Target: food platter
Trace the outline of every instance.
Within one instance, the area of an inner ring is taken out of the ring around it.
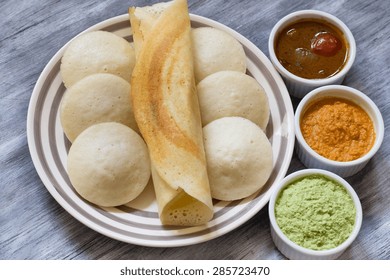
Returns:
[[[66,45],[57,52],[45,67],[37,82],[32,94],[29,106],[27,120],[27,134],[30,153],[37,172],[49,192],[64,209],[81,222],[92,229],[109,237],[125,242],[139,245],[157,247],[170,247],[183,246],[200,243],[223,235],[242,225],[262,209],[268,202],[271,194],[277,183],[284,178],[291,160],[294,146],[294,121],[292,104],[287,90],[281,78],[265,55],[253,44],[243,36],[231,29],[215,21],[196,15],[190,15],[192,27],[210,26],[226,31],[234,37],[243,45],[247,58],[247,73],[256,79],[264,88],[268,96],[271,115],[266,133],[272,145],[274,161],[273,171],[268,181],[262,190],[247,198],[232,202],[214,201],[214,218],[205,225],[193,227],[185,227],[163,226],[159,219],[152,185],[150,184],[138,198],[130,203],[119,207],[106,208],[96,206],[87,202],[78,195],[70,183],[66,170],[67,155],[70,145],[63,132],[59,118],[59,108],[61,100],[66,91],[60,75],[60,64]],[[129,19],[127,14],[109,19],[95,25],[84,31],[105,30],[116,34],[132,42]]]

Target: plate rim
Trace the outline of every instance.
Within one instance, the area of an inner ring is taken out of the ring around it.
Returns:
[[[32,92],[28,108],[27,117],[27,139],[30,155],[36,170],[42,182],[45,187],[53,197],[71,216],[91,229],[103,235],[126,243],[150,247],[175,247],[191,245],[202,243],[224,235],[230,232],[244,224],[258,213],[269,201],[273,187],[266,191],[262,200],[247,211],[244,217],[217,232],[213,232],[203,235],[201,239],[193,241],[186,239],[180,240],[176,243],[162,244],[158,242],[132,240],[135,238],[124,238],[121,234],[109,232],[92,221],[86,219],[75,209],[60,195],[47,177],[47,173],[45,172],[36,150],[32,148],[35,147],[34,130],[33,131],[35,106],[39,97],[39,90],[43,85],[47,78],[48,74],[55,65],[69,43],[78,36],[84,33],[109,27],[115,24],[128,20],[128,14],[124,14],[106,19],[91,26],[76,35],[65,44],[53,55],[40,74]],[[198,15],[190,13],[191,21],[215,27],[227,31],[248,47],[265,66],[272,76],[280,90],[283,101],[286,105],[286,116],[289,118],[288,135],[286,151],[286,160],[282,163],[278,174],[282,174],[281,177],[285,177],[291,162],[294,149],[295,139],[295,135],[293,118],[294,114],[292,103],[287,89],[282,79],[270,61],[258,47],[248,39],[233,29],[217,21]],[[274,183],[275,186],[282,178],[280,180]],[[206,225],[205,229],[209,228]]]

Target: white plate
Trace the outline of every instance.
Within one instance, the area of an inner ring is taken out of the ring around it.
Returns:
[[[267,135],[272,143],[274,160],[274,168],[270,178],[262,191],[245,199],[232,202],[214,201],[214,218],[206,225],[194,227],[184,227],[162,226],[159,219],[153,190],[150,186],[134,201],[130,204],[114,208],[104,208],[95,206],[82,199],[75,191],[70,182],[65,168],[69,143],[64,135],[59,119],[59,105],[65,90],[60,74],[60,62],[66,45],[58,51],[46,66],[38,80],[31,97],[27,119],[27,130],[28,142],[32,159],[39,176],[50,193],[64,209],[81,222],[96,231],[115,239],[134,244],[157,247],[168,247],[181,246],[199,243],[218,237],[231,231],[244,223],[252,217],[268,203],[272,191],[279,181],[284,178],[291,160],[294,143],[294,121],[292,104],[286,88],[282,80],[265,55],[253,44],[238,33],[219,23],[203,17],[191,15],[192,27],[211,26],[226,31],[236,38],[244,47],[247,57],[247,73],[253,76],[264,87],[269,99],[271,117],[267,129]],[[132,39],[128,15],[124,14],[107,20],[93,26],[85,31],[102,30],[110,31],[131,41]]]

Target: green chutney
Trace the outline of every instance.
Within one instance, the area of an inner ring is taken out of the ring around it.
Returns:
[[[321,175],[309,175],[293,182],[284,187],[278,197],[275,204],[275,215],[277,223],[281,230],[290,240],[303,247],[314,250],[325,250],[335,248],[346,240],[350,235],[354,227],[356,215],[356,210],[351,196],[341,184]]]

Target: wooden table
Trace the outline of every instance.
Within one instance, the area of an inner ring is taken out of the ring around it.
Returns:
[[[284,259],[271,240],[267,207],[263,208],[260,212],[242,226],[223,236],[197,245],[175,248],[154,248],[138,246],[111,239],[92,230],[79,222],[61,207],[48,192],[38,176],[31,159],[26,136],[26,122],[28,105],[33,88],[41,72],[52,56],[69,40],[83,30],[103,20],[126,13],[130,2],[142,6],[156,1],[60,1],[48,0],[17,1],[5,0],[0,5],[0,175],[0,259]],[[317,9],[336,15],[348,25],[355,37],[357,44],[357,55],[354,66],[343,83],[362,91],[377,104],[383,115],[386,130],[389,131],[390,107],[390,46],[389,1],[337,1],[325,0],[317,1],[265,0],[223,1],[190,0],[189,5],[190,12],[216,20],[241,33],[256,45],[268,56],[267,42],[271,28],[280,18],[293,11],[304,9]],[[340,259],[390,259],[390,201],[389,170],[390,136],[386,133],[381,149],[361,172],[346,179],[355,189],[362,203],[364,214],[363,224],[358,238]],[[304,168],[294,154],[288,173]],[[293,99],[294,107],[299,100]]]

